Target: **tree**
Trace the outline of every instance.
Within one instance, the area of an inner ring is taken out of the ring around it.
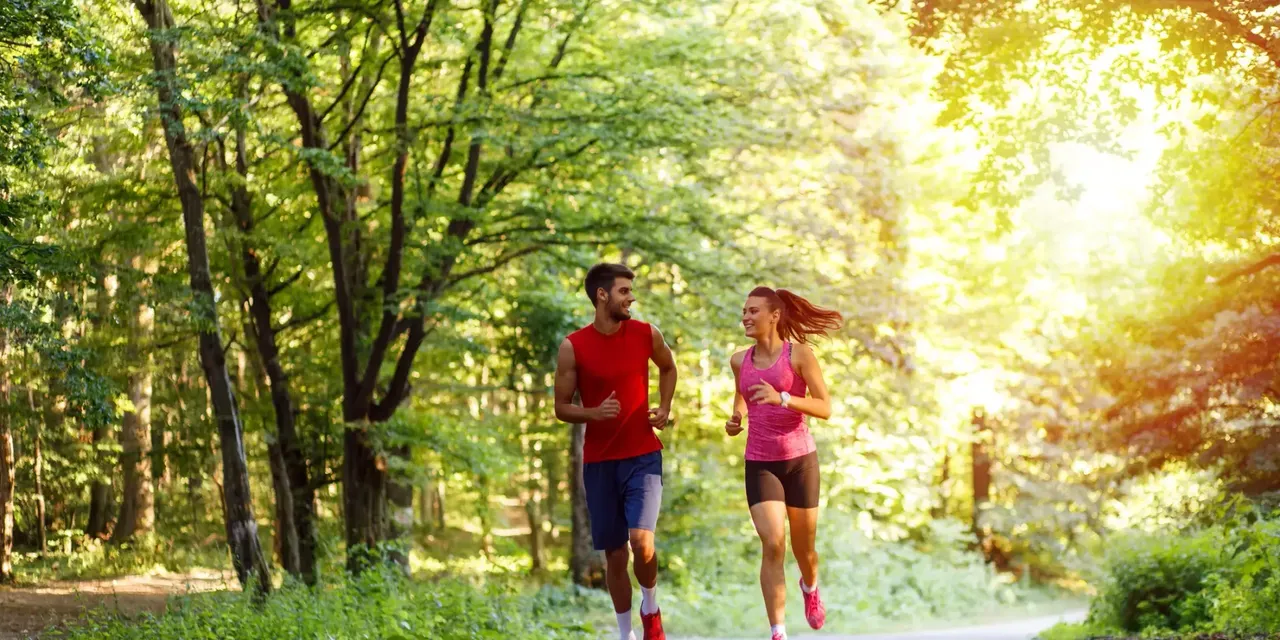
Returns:
[[[167,33],[177,26],[165,0],[135,2],[135,7],[145,21],[155,74],[153,81],[171,166],[182,208],[194,315],[199,338],[200,359],[209,388],[221,442],[225,515],[227,539],[237,576],[243,586],[264,593],[270,590],[270,571],[261,549],[251,502],[249,478],[243,440],[243,432],[220,333],[206,242],[204,201],[195,179],[195,153],[186,135],[180,96],[176,83],[176,44]]]
[[[307,166],[327,244],[338,320],[345,424],[343,488],[348,549],[373,548],[398,536],[410,495],[387,474],[385,458],[406,453],[376,449],[378,425],[389,420],[407,400],[415,358],[446,307],[447,295],[471,281],[531,254],[600,243],[634,229],[653,194],[641,192],[618,172],[663,153],[692,158],[710,147],[730,145],[746,132],[738,105],[750,101],[747,74],[741,70],[711,29],[696,24],[679,39],[639,36],[617,43],[626,21],[643,21],[642,12],[585,1],[559,7],[526,0],[510,5],[487,0],[470,11],[433,0],[418,8],[399,3],[344,12],[340,21],[313,20],[312,8],[285,1],[259,4],[262,31],[302,142],[299,158]],[[393,104],[378,104],[384,69],[394,63]],[[601,65],[578,53],[604,45],[615,53]],[[575,184],[600,181],[590,205],[584,207]],[[375,139],[393,150],[389,164],[369,152]],[[361,194],[385,190],[390,198],[372,207]],[[696,224],[705,211],[672,212]],[[720,85],[706,83],[712,69],[723,73]],[[336,48],[312,51],[315,42],[339,42]],[[421,60],[428,43],[438,58]],[[316,96],[338,96],[321,108]],[[655,83],[654,77],[674,78],[675,83]],[[358,555],[349,555],[349,566],[358,568]]]
[[[131,369],[128,378],[128,394],[131,407],[125,412],[121,434],[123,479],[120,498],[120,509],[112,535],[113,542],[127,541],[136,535],[145,536],[153,530],[155,521],[154,488],[152,478],[151,450],[152,358],[149,347],[153,340],[154,312],[142,291],[133,291],[131,296],[130,331],[128,350]],[[140,258],[134,257],[132,261],[133,272],[141,274],[143,265]]]

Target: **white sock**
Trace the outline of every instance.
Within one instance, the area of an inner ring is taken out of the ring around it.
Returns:
[[[631,610],[626,611],[628,612],[616,614],[619,631],[619,636],[620,640],[631,640],[632,636],[632,619]]]
[[[803,579],[801,579],[800,584],[802,590],[805,594],[809,594],[815,591],[817,587],[816,582],[814,586],[809,586],[804,583]]]
[[[771,634],[780,636],[783,640],[787,640],[787,637],[784,624],[771,625]]]
[[[656,585],[652,588],[646,588],[641,585],[642,599],[640,610],[642,615],[651,615],[659,610],[656,601]]]

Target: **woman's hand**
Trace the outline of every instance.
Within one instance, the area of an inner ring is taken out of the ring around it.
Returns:
[[[732,417],[725,423],[725,432],[731,437],[735,436],[743,431],[742,422],[742,413],[735,411]]]
[[[767,383],[762,382],[749,388],[752,393],[751,400],[759,404],[764,404],[778,406],[781,404],[781,396],[779,392]]]

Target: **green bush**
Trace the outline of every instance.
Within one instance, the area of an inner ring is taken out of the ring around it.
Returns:
[[[409,580],[389,574],[371,571],[345,583],[312,589],[293,585],[272,594],[264,604],[255,603],[247,594],[227,592],[175,599],[166,613],[159,616],[145,615],[129,619],[106,615],[90,616],[83,625],[68,631],[67,640],[122,640],[138,638],[153,640],[224,640],[276,640],[280,638],[327,640],[362,639],[407,640],[411,638],[460,639],[555,638],[584,638],[594,636],[592,625],[579,622],[583,604],[569,592],[546,590],[533,595],[521,595],[498,586],[482,589],[457,581],[422,582]]]
[[[1113,543],[1105,561],[1105,579],[1092,606],[1088,623],[1081,625],[1061,625],[1042,635],[1043,640],[1066,640],[1136,634],[1146,637],[1194,637],[1202,633],[1240,637],[1280,633],[1280,519],[1238,502],[1223,505],[1216,525],[1181,534],[1128,536]]]
[[[1130,632],[1152,629],[1184,630],[1189,631],[1207,629],[1212,621],[1212,591],[1209,577],[1220,571],[1230,562],[1230,557],[1222,551],[1222,535],[1216,530],[1207,530],[1191,536],[1139,536],[1124,538],[1113,546],[1106,559],[1106,581],[1092,608],[1090,620],[1097,624]]]
[[[1234,633],[1280,633],[1280,519],[1254,521],[1251,525],[1234,527],[1226,548],[1233,561],[1229,571],[1220,571],[1211,577],[1214,588],[1214,630]]]

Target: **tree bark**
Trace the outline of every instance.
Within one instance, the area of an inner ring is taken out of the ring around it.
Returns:
[[[432,492],[432,505],[435,521],[435,526],[437,530],[442,531],[446,528],[445,505],[445,486],[442,478],[436,482]]]
[[[281,567],[292,576],[302,577],[298,528],[294,520],[295,508],[293,502],[293,491],[290,486],[285,460],[279,442],[268,445],[268,452],[276,505],[276,549]]]
[[[532,561],[532,571],[537,572],[545,571],[547,565],[541,503],[538,490],[534,490],[529,497],[524,506],[530,528],[530,550]]]
[[[558,538],[559,530],[556,520],[556,516],[560,503],[561,482],[563,478],[563,451],[553,446],[544,446],[543,451],[543,464],[545,487],[545,498],[543,502],[543,516],[550,525],[550,532],[553,539]]]
[[[982,516],[986,509],[986,504],[990,498],[991,472],[991,460],[987,450],[990,431],[984,414],[981,409],[975,409],[972,416],[973,433],[972,452],[972,500],[971,525],[979,546],[987,554],[990,544],[990,530],[983,525]]]
[[[271,293],[268,289],[264,272],[253,242],[254,220],[250,194],[242,181],[236,183],[231,197],[233,215],[243,238],[240,248],[240,260],[250,299],[250,326],[258,358],[267,378],[275,420],[277,443],[284,476],[274,483],[278,503],[288,503],[292,512],[287,519],[277,518],[282,527],[287,525],[291,528],[283,532],[282,539],[292,539],[296,545],[297,564],[285,565],[286,570],[300,578],[308,585],[314,585],[318,579],[315,555],[317,543],[314,522],[315,489],[311,486],[310,475],[297,432],[296,413],[290,390],[291,382],[280,360],[277,331],[272,322]],[[240,176],[247,178],[249,171],[244,127],[236,129],[235,154],[235,169]],[[281,498],[281,489],[288,494]]]
[[[195,151],[186,135],[177,84],[176,45],[172,31],[177,27],[166,0],[135,0],[134,4],[148,25],[148,38],[155,71],[154,85],[170,160],[183,213],[190,285],[194,296],[193,312],[199,333],[199,355],[209,389],[221,445],[225,518],[228,543],[238,579],[246,589],[253,588],[263,595],[270,590],[270,570],[262,550],[253,513],[250,486],[241,425],[221,339],[205,234],[205,215],[203,198],[195,182],[197,172]]]
[[[583,447],[585,442],[586,424],[574,424],[572,428],[570,470],[571,503],[572,509],[570,569],[573,583],[587,587],[602,588],[604,584],[604,565],[602,555],[595,550],[592,542],[589,518],[583,481]]]
[[[94,427],[92,434],[92,442],[97,476],[92,482],[90,488],[90,503],[86,534],[91,537],[105,538],[108,532],[110,513],[110,483],[113,473],[113,465],[110,461],[112,457],[105,451],[111,439],[112,433],[109,425],[104,423]],[[101,330],[111,312],[111,302],[114,294],[108,290],[107,279],[107,266],[103,264],[97,278],[95,330]],[[105,164],[99,164],[99,171],[105,170]]]
[[[147,346],[151,339],[154,318],[153,311],[145,302],[138,302],[131,320],[130,345],[128,351],[129,365],[136,368],[129,373],[129,397],[134,409],[124,414],[121,436],[121,465],[123,476],[120,510],[112,537],[112,542],[125,542],[136,536],[145,536],[153,530],[155,520],[153,483],[151,461],[151,427],[152,359]],[[131,261],[136,270],[141,265],[141,260],[136,257]]]
[[[33,438],[33,468],[34,494],[38,543],[38,553],[42,556],[47,550],[46,504],[43,489],[44,458],[43,453],[43,427],[35,399],[35,395],[32,382],[28,381],[27,391],[29,415],[31,422]]]
[[[14,523],[15,461],[10,415],[9,349],[7,328],[0,326],[0,583],[8,583],[13,581],[14,577],[11,558],[12,550]],[[12,284],[0,285],[0,304],[9,305],[12,300]]]

